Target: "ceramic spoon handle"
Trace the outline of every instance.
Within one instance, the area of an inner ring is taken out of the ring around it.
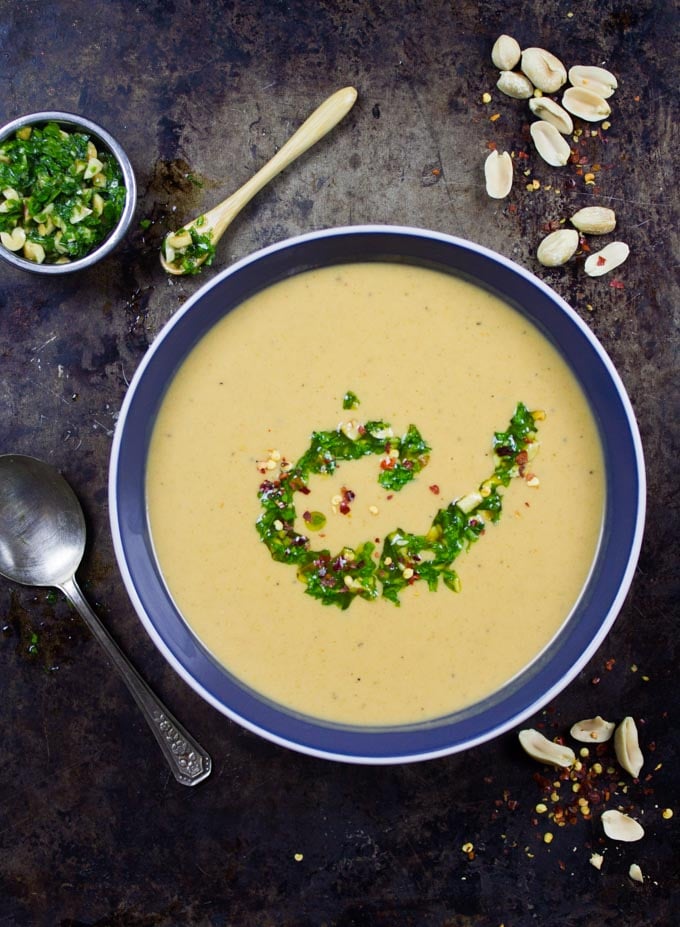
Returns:
[[[207,777],[211,770],[211,758],[172,715],[138,673],[102,624],[83,595],[73,577],[59,587],[83,618],[96,639],[102,646],[127,685],[158,742],[174,776],[179,783],[189,786],[195,785]]]

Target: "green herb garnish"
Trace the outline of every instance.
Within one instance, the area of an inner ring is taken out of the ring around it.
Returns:
[[[348,410],[355,409],[360,405],[360,401],[357,396],[354,392],[348,390],[345,394],[343,398],[342,406],[344,410]]]
[[[296,565],[299,579],[306,584],[306,593],[319,599],[324,604],[347,608],[357,595],[370,601],[382,596],[398,606],[402,590],[418,581],[425,581],[431,591],[436,591],[440,580],[451,591],[460,591],[460,579],[451,566],[456,557],[484,533],[486,521],[497,522],[502,512],[502,496],[498,488],[508,486],[512,478],[524,475],[530,452],[537,450],[536,423],[543,414],[531,412],[519,402],[506,431],[495,433],[492,442],[495,466],[493,473],[473,491],[438,510],[428,531],[423,535],[412,534],[399,528],[387,535],[379,556],[374,543],[367,541],[356,548],[344,547],[338,554],[311,548],[309,538],[296,530],[295,493],[309,494],[308,479],[311,474],[333,473],[341,461],[354,460],[370,454],[381,455],[381,471],[377,480],[390,492],[398,492],[428,464],[430,448],[412,424],[402,438],[393,437],[390,426],[383,422],[370,422],[354,432],[348,429],[313,433],[309,448],[292,468],[282,469],[278,479],[263,481],[258,493],[263,511],[257,522],[257,530],[274,560]],[[322,513],[306,513],[303,517],[312,529],[312,517]]]
[[[170,233],[163,242],[164,256],[167,262],[173,265],[184,274],[193,275],[200,273],[202,265],[210,266],[213,262],[216,253],[211,228],[202,233],[198,229],[205,221],[204,217],[200,217],[190,228],[176,233]]]
[[[84,256],[100,244],[118,222],[123,211],[126,194],[121,171],[115,158],[107,151],[98,151],[91,139],[82,132],[67,132],[53,122],[42,127],[23,127],[0,146],[0,240],[3,246],[37,263],[64,263]]]

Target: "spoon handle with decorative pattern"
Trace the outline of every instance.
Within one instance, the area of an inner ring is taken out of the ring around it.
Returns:
[[[150,688],[120,649],[94,612],[78,587],[74,577],[65,581],[59,587],[84,620],[95,638],[102,646],[125,682],[151,729],[176,780],[183,785],[193,786],[205,779],[210,773],[212,764],[210,757],[173,716]]]

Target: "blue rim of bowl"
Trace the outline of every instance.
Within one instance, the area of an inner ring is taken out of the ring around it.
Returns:
[[[105,146],[116,160],[121,170],[126,190],[125,203],[119,221],[100,245],[81,258],[62,264],[39,264],[20,257],[0,245],[0,257],[13,266],[34,273],[48,275],[60,275],[88,268],[110,254],[120,243],[126,235],[132,219],[136,205],[136,180],[130,160],[122,147],[112,135],[96,123],[80,115],[61,111],[45,111],[19,117],[0,127],[0,142],[5,140],[22,127],[40,125],[52,122],[86,131]]]
[[[262,249],[226,269],[198,290],[165,325],[137,369],[121,409],[112,447],[109,486],[110,514],[115,553],[129,596],[147,632],[171,666],[203,698],[228,717],[270,741],[309,755],[353,763],[382,764],[418,761],[458,752],[489,740],[520,724],[558,694],[579,672],[601,644],[619,612],[632,581],[642,541],[645,511],[645,473],[642,446],[632,406],[611,360],[589,328],[559,295],[523,267],[484,247],[446,234],[410,227],[370,225],[337,228],[301,235]],[[579,602],[552,641],[535,660],[497,693],[461,712],[427,722],[388,728],[345,726],[300,715],[269,701],[242,684],[214,659],[189,628],[167,590],[153,551],[147,520],[145,496],[145,470],[148,447],[158,407],[173,376],[192,348],[226,313],[259,290],[289,276],[318,267],[357,261],[394,261],[438,269],[472,280],[509,302],[538,327],[565,357],[587,396],[600,431],[607,474],[605,514],[598,554]]]

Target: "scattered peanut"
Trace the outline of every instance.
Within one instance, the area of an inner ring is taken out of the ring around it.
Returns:
[[[523,73],[505,70],[500,72],[500,75],[496,85],[499,90],[508,96],[517,99],[529,99],[532,95],[534,90],[533,86],[527,77]]]
[[[527,754],[540,762],[561,767],[570,767],[575,763],[576,759],[574,752],[567,746],[559,744],[549,740],[541,733],[532,729],[526,729],[519,732],[519,742]]]
[[[630,878],[635,881],[642,883],[644,879],[642,871],[639,865],[634,863],[630,865],[628,874]]]
[[[492,61],[497,68],[502,71],[513,69],[519,61],[521,56],[521,49],[519,43],[511,36],[503,34],[495,41],[491,54]]]
[[[616,226],[616,216],[614,210],[607,207],[593,206],[581,208],[571,217],[570,221],[579,231],[589,234],[605,234],[613,231]]]
[[[571,148],[564,137],[552,123],[544,120],[540,120],[531,124],[530,131],[533,142],[540,156],[549,164],[553,166],[563,166],[567,163],[571,154]]]
[[[555,93],[567,80],[567,73],[563,64],[555,55],[541,48],[531,47],[524,50],[521,57],[521,70],[537,88],[546,93]]]
[[[582,87],[569,87],[562,96],[562,104],[571,114],[590,122],[597,122],[603,120],[611,114],[611,108],[605,99],[593,92]]]
[[[621,766],[635,778],[638,777],[644,761],[639,745],[637,728],[632,717],[628,716],[619,724],[615,734],[615,750],[617,759]]]
[[[579,236],[576,230],[563,228],[551,233],[544,238],[539,245],[537,252],[537,259],[543,265],[549,267],[563,266],[575,253],[579,244]]]
[[[533,114],[540,119],[550,123],[556,127],[560,133],[570,136],[574,129],[573,122],[568,112],[555,101],[548,97],[535,97],[529,100],[529,106]]]
[[[489,196],[496,199],[503,199],[508,195],[511,189],[513,180],[513,168],[512,161],[508,152],[500,153],[495,150],[490,153],[485,162],[484,168],[486,185],[486,190]]]
[[[592,719],[588,719],[578,722],[571,727],[570,732],[571,736],[578,741],[588,743],[593,742],[598,743],[608,741],[614,732],[615,726],[615,722],[607,722],[599,715]]]
[[[582,87],[595,93],[604,99],[609,98],[619,86],[616,77],[610,72],[604,68],[593,66],[582,66],[578,65],[570,68],[568,75],[569,81],[573,86]]]
[[[630,248],[625,243],[617,241],[618,242],[612,242],[599,251],[589,255],[585,262],[584,267],[586,273],[590,276],[595,277],[600,276],[614,269],[622,264],[628,258]]]
[[[624,842],[634,842],[641,839],[644,835],[644,829],[637,821],[617,810],[608,810],[602,814],[601,820],[603,828],[607,837]]]

